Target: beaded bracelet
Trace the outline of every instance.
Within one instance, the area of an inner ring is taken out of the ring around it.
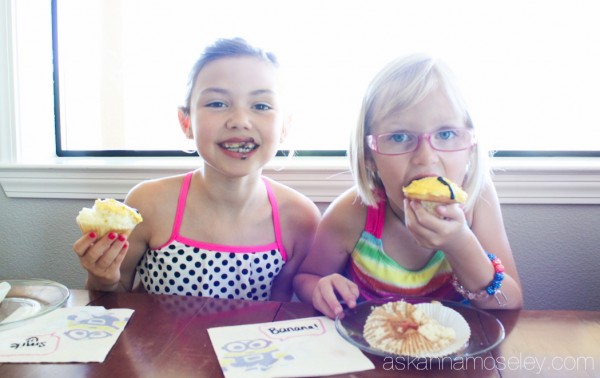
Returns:
[[[481,300],[492,295],[500,306],[505,306],[508,300],[504,293],[500,289],[502,285],[502,281],[504,280],[504,267],[500,259],[493,254],[488,253],[487,255],[491,262],[494,268],[494,278],[486,288],[478,292],[472,292],[459,283],[457,278],[454,274],[453,277],[452,284],[456,291],[469,300]]]

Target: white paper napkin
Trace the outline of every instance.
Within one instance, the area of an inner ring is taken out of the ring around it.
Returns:
[[[60,362],[102,362],[118,338],[134,311],[130,309],[112,309],[108,310],[103,307],[86,306],[80,307],[60,308],[43,316],[31,320],[18,327],[0,331],[0,363],[10,362],[19,363]]]
[[[339,374],[374,369],[372,362],[357,348],[342,338],[336,330],[334,322],[326,317],[314,317],[293,320],[247,325],[213,328],[207,329],[225,377],[297,377]]]

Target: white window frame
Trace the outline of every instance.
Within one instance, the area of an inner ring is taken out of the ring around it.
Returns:
[[[0,37],[0,184],[8,198],[45,198],[90,199],[105,197],[124,198],[129,189],[141,181],[185,172],[197,168],[199,164],[198,158],[159,158],[155,157],[101,158],[92,157],[74,158],[50,158],[32,163],[20,156],[20,132],[34,126],[25,124],[19,117],[19,91],[16,66],[17,57],[13,53],[13,4],[11,0],[0,0],[0,19],[5,29]],[[491,166],[494,172],[493,178],[502,203],[533,204],[600,204],[600,157],[524,158],[491,158]],[[292,159],[276,158],[263,170],[266,175],[301,192],[316,202],[330,202],[353,184],[346,158],[334,157],[297,157]],[[50,123],[42,127],[52,130],[54,125]],[[54,145],[53,139],[47,142]]]

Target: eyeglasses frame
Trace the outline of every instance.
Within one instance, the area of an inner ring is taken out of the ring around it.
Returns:
[[[440,130],[430,133],[409,133],[417,136],[418,138],[417,143],[412,150],[400,153],[384,153],[379,151],[377,144],[377,139],[382,136],[397,134],[399,132],[395,132],[376,134],[371,134],[366,136],[366,142],[368,147],[373,151],[381,155],[385,155],[392,156],[408,154],[418,150],[421,144],[423,139],[426,139],[430,147],[434,150],[444,152],[451,152],[462,151],[470,148],[477,143],[476,137],[471,129],[467,128],[453,128],[447,129]],[[441,131],[451,131],[454,130],[464,130],[468,132],[471,137],[470,144],[463,148],[451,150],[442,150],[434,147],[431,142],[431,136]]]

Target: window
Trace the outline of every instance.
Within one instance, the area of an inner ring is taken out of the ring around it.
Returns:
[[[597,127],[596,107],[600,82],[600,31],[596,1],[507,1],[500,4],[482,1],[417,1],[380,0],[370,1],[343,0],[337,1],[306,0],[299,2],[268,0],[246,1],[225,0],[214,2],[191,0],[54,0],[59,86],[56,91],[60,104],[60,147],[65,152],[119,150],[180,150],[193,147],[183,138],[177,122],[176,109],[183,97],[188,71],[203,47],[218,37],[242,36],[253,43],[277,54],[285,71],[295,111],[290,147],[299,150],[346,150],[350,128],[355,123],[364,89],[374,74],[391,59],[411,52],[427,52],[443,58],[456,74],[467,100],[479,134],[491,150],[536,152],[548,150],[595,155],[599,144],[589,136]]]
[[[356,0],[319,2],[306,0],[296,7],[287,0],[283,8],[275,1],[256,0],[250,8],[242,2],[222,1],[193,11],[194,0],[184,11],[175,11],[184,1],[103,0],[103,4],[130,8],[136,5],[144,22],[154,22],[151,28],[136,27],[147,43],[145,49],[152,52],[162,64],[155,78],[171,73],[181,75],[173,81],[172,99],[146,103],[143,111],[163,112],[164,121],[152,122],[133,134],[136,140],[148,140],[149,128],[155,123],[161,133],[175,130],[173,135],[175,148],[182,148],[175,116],[188,68],[204,43],[213,40],[211,29],[205,31],[199,21],[205,13],[215,17],[228,14],[229,36],[241,34],[254,43],[277,52],[293,81],[298,98],[294,141],[305,135],[308,143],[296,148],[337,150],[346,148],[348,126],[359,112],[357,103],[369,79],[383,64],[399,54],[425,50],[445,58],[459,78],[478,127],[492,149],[517,149],[535,154],[539,150],[579,151],[580,157],[495,157],[491,163],[495,171],[494,180],[502,203],[600,204],[600,161],[594,137],[598,119],[591,114],[598,100],[599,27],[590,21],[597,13],[594,0],[567,2],[530,0],[526,2],[506,1],[500,5],[472,0],[450,2],[427,0],[421,2],[373,0],[366,6]],[[6,197],[51,198],[75,198],[122,197],[139,181],[185,172],[198,167],[198,160],[185,157],[56,157],[55,147],[51,9],[50,0],[0,0],[0,184]],[[304,193],[315,201],[329,202],[353,184],[345,157],[315,157],[293,159],[277,158],[264,170],[265,174]],[[70,151],[81,151],[88,139],[108,140],[103,131],[91,129],[99,112],[90,109],[87,118],[60,123],[67,131]],[[90,84],[79,88],[84,92],[62,88],[59,94],[63,121],[80,106],[89,106],[77,97],[88,98],[99,73],[82,64],[85,73],[77,79]],[[161,42],[177,22],[194,25],[194,48],[170,46],[182,38]],[[263,12],[251,19],[258,29],[234,26],[245,20],[234,15]],[[135,21],[115,23],[114,17],[103,16],[114,34]],[[168,4],[160,21],[151,20],[150,7]],[[89,44],[78,42],[70,56],[84,58]],[[124,126],[109,121],[101,127],[130,128],[136,114],[127,116]],[[87,12],[100,16],[99,2],[85,0]],[[85,138],[78,146],[68,131],[85,130]],[[172,55],[178,58],[180,69],[166,69],[165,62]],[[77,71],[70,71],[62,83],[75,81]],[[86,24],[71,33],[84,37]],[[301,63],[300,74],[294,74],[291,64]],[[272,36],[287,36],[279,46]],[[130,105],[112,108],[105,102],[106,109],[132,109]],[[294,16],[285,22],[280,18],[287,14]],[[304,121],[297,113],[305,111]],[[59,4],[72,0],[55,0]],[[366,27],[365,20],[375,23]]]

